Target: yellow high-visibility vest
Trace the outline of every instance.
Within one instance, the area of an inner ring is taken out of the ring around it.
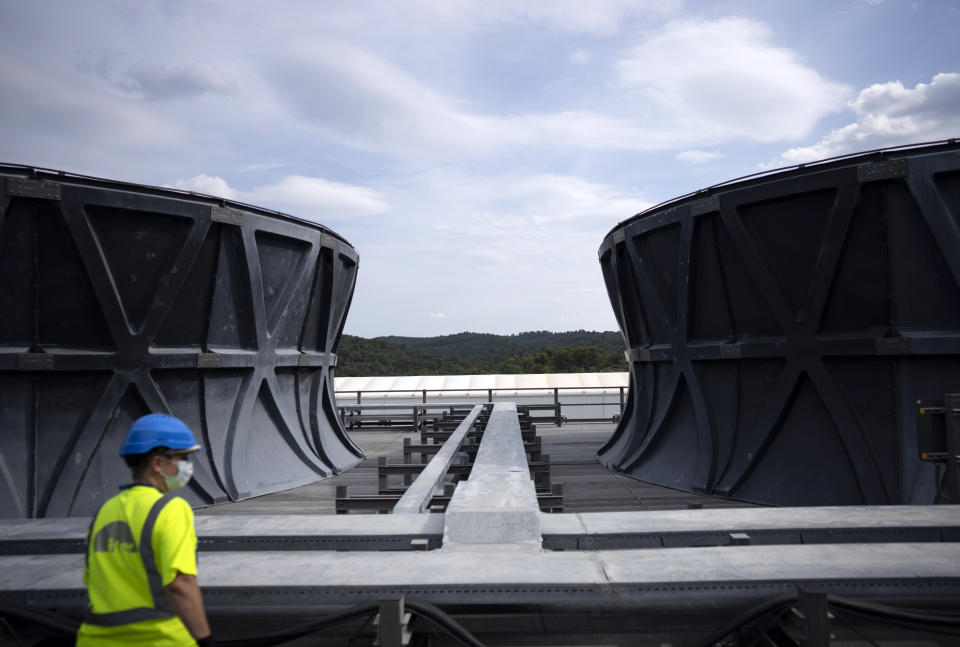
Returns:
[[[170,608],[165,588],[180,573],[196,575],[196,538],[191,507],[184,499],[163,493],[150,485],[134,484],[107,501],[95,515],[88,532],[84,576],[91,604],[78,633],[77,646],[150,645],[177,647],[197,644],[181,621]]]

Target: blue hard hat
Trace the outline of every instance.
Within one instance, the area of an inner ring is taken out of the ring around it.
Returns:
[[[120,450],[120,456],[143,454],[157,447],[167,447],[173,450],[184,452],[195,451],[201,449],[194,436],[185,423],[175,417],[164,414],[149,414],[140,418],[133,423],[128,431],[124,442]]]

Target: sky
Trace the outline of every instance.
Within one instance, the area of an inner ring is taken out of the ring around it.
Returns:
[[[272,0],[5,0],[0,5],[0,160],[134,182],[180,188],[250,203],[320,223],[350,241],[360,255],[358,281],[345,332],[366,337],[385,335],[429,336],[468,331],[510,334],[528,330],[616,330],[596,253],[609,229],[654,204],[746,174],[852,152],[960,136],[960,1],[940,0],[537,0]]]

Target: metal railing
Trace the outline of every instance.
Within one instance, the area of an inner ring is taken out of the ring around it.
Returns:
[[[365,407],[371,408],[405,410],[418,402],[422,403],[447,404],[443,401],[454,396],[450,394],[460,394],[469,401],[463,405],[472,404],[484,397],[486,402],[492,403],[498,395],[502,398],[507,394],[513,398],[539,398],[553,401],[541,402],[517,401],[532,411],[550,411],[548,415],[530,416],[533,421],[552,423],[559,427],[563,423],[609,423],[619,421],[625,407],[627,386],[521,387],[511,386],[500,388],[476,387],[461,387],[422,389],[381,389],[336,391],[337,405],[346,423],[352,412],[360,416]],[[564,407],[616,407],[618,412],[610,416],[571,417],[564,414]],[[560,398],[564,392],[585,397],[595,394],[601,396],[599,401],[586,400],[576,402]],[[603,396],[617,394],[617,401],[607,401]],[[385,413],[379,413],[385,419],[390,416]]]

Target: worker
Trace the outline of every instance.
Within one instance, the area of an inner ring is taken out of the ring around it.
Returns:
[[[88,588],[90,606],[78,633],[77,646],[113,646],[145,645],[177,647],[197,645],[208,647],[214,644],[197,581],[197,541],[190,504],[173,493],[188,484],[193,472],[190,455],[201,448],[188,427],[176,417],[152,413],[136,420],[128,431],[120,453],[132,473],[133,482],[120,488],[121,492],[104,503],[94,517],[87,534],[84,581]]]

